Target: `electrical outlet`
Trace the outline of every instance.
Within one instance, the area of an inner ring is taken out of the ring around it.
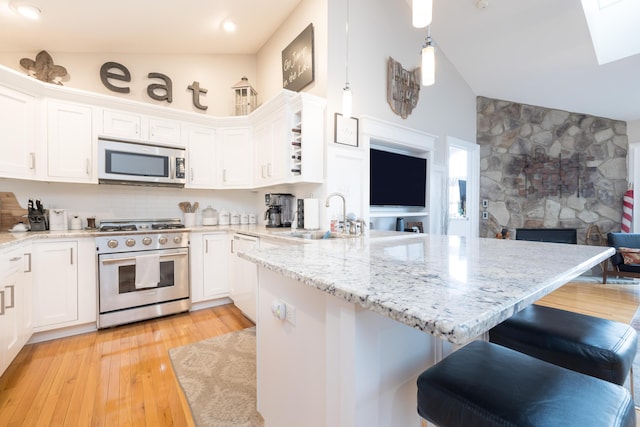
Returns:
[[[485,212],[482,212],[482,219],[486,219],[485,220],[489,218],[489,215],[487,211],[483,211]]]
[[[285,320],[293,326],[295,326],[296,322],[296,308],[292,305],[285,301],[281,301],[285,304],[286,308],[286,316]]]
[[[482,202],[482,206],[483,208],[487,208],[488,206],[488,201],[487,199],[483,199]]]

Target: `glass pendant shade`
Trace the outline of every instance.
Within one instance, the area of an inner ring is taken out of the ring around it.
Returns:
[[[432,0],[412,0],[412,23],[415,28],[423,28],[427,26],[431,23],[432,19]]]
[[[347,86],[343,88],[342,101],[342,114],[344,118],[351,118],[352,114],[352,93],[349,87]]]
[[[421,58],[422,56],[421,72],[422,84],[425,86],[429,86],[435,84],[435,48],[431,45],[427,45],[422,49]]]

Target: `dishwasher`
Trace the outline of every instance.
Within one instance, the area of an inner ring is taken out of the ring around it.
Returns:
[[[232,266],[231,276],[230,293],[231,298],[236,306],[242,311],[245,316],[255,323],[256,322],[257,302],[257,293],[258,269],[256,264],[239,257],[237,252],[241,252],[259,247],[259,238],[241,234],[235,234],[231,244]]]

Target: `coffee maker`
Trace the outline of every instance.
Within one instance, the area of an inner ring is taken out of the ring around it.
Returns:
[[[265,196],[265,203],[268,208],[265,213],[266,227],[291,227],[293,219],[295,195],[283,193],[267,193]]]

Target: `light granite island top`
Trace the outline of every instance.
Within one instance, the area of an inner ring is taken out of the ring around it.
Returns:
[[[404,233],[375,233],[374,237],[330,239],[307,244],[252,250],[238,255],[258,265],[257,321],[257,385],[258,409],[265,421],[265,426],[308,425],[309,419],[319,426],[419,426],[420,422],[416,409],[416,379],[422,371],[440,360],[458,346],[482,337],[490,328],[611,256],[614,248],[549,243]]]
[[[407,237],[402,236],[381,238],[331,239],[312,245],[300,245],[262,251],[253,251],[240,256],[281,274],[410,326],[437,336],[456,344],[463,344],[480,335],[507,318],[613,255],[615,249],[606,247],[478,238],[468,239],[455,236],[421,235]]]

